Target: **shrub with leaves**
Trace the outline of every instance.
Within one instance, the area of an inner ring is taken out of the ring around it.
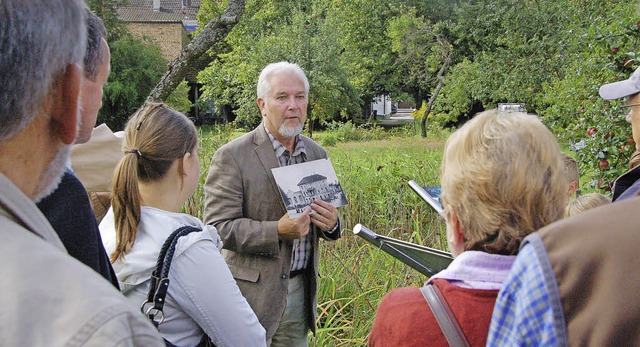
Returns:
[[[587,47],[576,58],[568,63],[563,77],[545,86],[545,101],[548,106],[542,113],[545,121],[562,140],[574,144],[578,144],[575,156],[579,163],[582,177],[587,175],[588,189],[610,190],[610,186],[616,178],[627,170],[629,160],[635,149],[629,123],[624,119],[628,111],[620,108],[624,100],[607,101],[602,99],[598,94],[599,87],[606,83],[627,79],[640,64],[640,23],[637,16],[637,4],[627,3],[620,3],[610,8],[608,15],[592,16],[589,25],[583,28],[575,28],[567,38],[567,45]]]
[[[142,41],[132,38],[127,38],[110,43],[111,55],[111,73],[107,82],[104,87],[103,106],[99,113],[98,122],[105,122],[113,131],[122,130],[129,116],[144,103],[148,94],[164,74],[166,70],[166,62],[162,55],[158,45],[149,41]]]

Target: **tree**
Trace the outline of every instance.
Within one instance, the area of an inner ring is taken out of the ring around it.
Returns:
[[[118,18],[116,8],[126,3],[128,0],[86,0],[89,7],[96,15],[102,19],[108,31],[109,36],[108,41],[111,42],[118,40],[127,36],[128,32],[121,21]]]
[[[226,11],[222,15],[211,20],[193,39],[188,45],[183,48],[178,58],[171,62],[167,72],[151,92],[147,99],[148,102],[155,101],[162,101],[166,99],[184,79],[189,69],[196,69],[197,72],[206,66],[210,60],[205,54],[214,44],[222,40],[226,37],[233,27],[241,18],[245,8],[245,0],[229,0]]]
[[[597,93],[599,85],[618,79],[626,79],[639,64],[637,47],[640,43],[636,4],[615,0],[524,0],[500,0],[490,2],[462,1],[456,8],[452,22],[448,24],[455,53],[450,74],[433,109],[436,114],[446,114],[450,120],[477,110],[494,107],[500,102],[526,102],[528,110],[539,114],[562,140],[572,143],[582,142],[586,147],[576,153],[582,172],[594,173],[589,186],[608,189],[614,178],[624,171],[634,145],[629,143],[630,133],[617,102],[609,102],[601,99]],[[587,129],[599,129],[594,133],[587,134]]]
[[[203,97],[215,101],[219,105],[233,109],[236,116],[236,124],[247,127],[253,127],[262,121],[256,105],[256,84],[259,74],[263,67],[272,62],[285,60],[298,63],[306,72],[311,84],[309,125],[327,122],[333,119],[345,118],[358,113],[359,103],[356,94],[348,81],[348,77],[338,58],[341,50],[336,33],[327,23],[332,14],[329,2],[306,0],[297,1],[251,1],[247,3],[247,9],[242,21],[236,26],[226,39],[226,44],[232,48],[230,52],[217,55],[212,64],[199,75],[199,81],[204,84]]]
[[[108,40],[111,50],[111,64],[112,70],[109,80],[104,87],[103,106],[99,113],[98,120],[106,123],[113,129],[122,129],[127,119],[144,101],[144,97],[166,69],[166,63],[157,44],[146,40],[138,40],[131,35],[117,16],[116,8],[125,4],[127,0],[88,0],[87,3],[94,13],[103,19],[108,32]],[[189,107],[185,88],[180,88],[166,101],[172,106],[184,112],[188,111]]]
[[[360,100],[361,114],[370,115],[370,102],[379,94],[399,94],[398,85],[403,77],[394,64],[397,55],[391,48],[391,41],[385,33],[390,21],[403,11],[403,1],[393,0],[365,0],[343,1],[328,1],[328,9],[326,24],[331,31],[335,33],[340,51],[338,58],[349,83],[355,91]]]
[[[545,96],[543,100],[547,106],[542,113],[546,123],[565,141],[572,143],[580,143],[585,145],[574,154],[580,165],[581,172],[589,172],[592,178],[587,181],[588,187],[609,190],[614,180],[627,169],[629,160],[636,146],[633,141],[630,127],[624,116],[628,110],[621,110],[619,101],[605,101],[598,96],[598,88],[603,84],[625,79],[640,65],[640,26],[636,13],[636,4],[623,2],[609,1],[605,4],[595,1],[574,3],[575,9],[572,13],[572,20],[566,31],[572,34],[566,36],[567,43],[575,53],[573,58],[569,60],[561,76],[545,87]]]
[[[426,125],[426,121],[436,99],[445,82],[445,75],[448,70],[449,66],[451,62],[451,57],[450,44],[445,40],[438,38],[440,45],[445,53],[444,61],[436,77],[437,85],[434,91],[431,95],[425,111],[422,117],[421,122],[421,135],[423,138],[427,137]]]
[[[455,11],[454,23],[450,25],[451,39],[457,56],[455,60],[461,62],[466,59],[469,63],[452,70],[451,80],[465,82],[466,94],[456,94],[469,100],[452,99],[450,95],[435,103],[437,112],[450,113],[456,109],[456,104],[461,103],[471,105],[480,104],[485,108],[495,107],[498,102],[525,102],[530,111],[538,111],[542,109],[543,86],[557,76],[562,69],[571,53],[563,43],[568,12],[565,1],[551,0],[499,0],[490,2],[479,2],[471,1],[461,2]],[[459,86],[449,82],[442,91],[444,97]],[[463,74],[470,77],[456,75]]]
[[[143,104],[147,95],[166,70],[166,62],[162,56],[159,46],[150,42],[144,42],[133,39],[123,39],[110,43],[111,53],[111,73],[108,81],[104,87],[103,106],[99,112],[98,121],[106,123],[113,130],[123,129],[127,120],[132,113]]]

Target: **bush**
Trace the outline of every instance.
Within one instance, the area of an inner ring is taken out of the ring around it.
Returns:
[[[344,123],[334,121],[327,125],[327,129],[328,135],[324,135],[331,138],[325,141],[333,142],[334,140],[340,142],[363,141],[367,141],[381,139],[389,137],[388,133],[381,127],[367,124],[368,125],[358,126],[354,125],[351,121]]]
[[[598,89],[602,84],[627,79],[640,64],[640,53],[637,49],[640,42],[640,29],[634,9],[637,4],[621,3],[610,9],[611,15],[591,22],[591,26],[585,29],[576,31],[572,38],[579,43],[587,42],[591,50],[583,53],[581,58],[568,62],[564,76],[545,86],[545,95],[544,102],[549,106],[541,112],[547,125],[560,137],[561,141],[573,144],[580,143],[579,149],[574,155],[579,164],[581,174],[587,183],[587,190],[599,189],[607,191],[618,176],[627,170],[629,160],[635,148],[629,123],[624,119],[627,112],[619,107],[623,101],[604,101],[598,94]]]
[[[169,96],[165,101],[169,106],[178,111],[182,113],[187,114],[191,109],[192,104],[188,97],[189,89],[188,83],[184,79]]]
[[[336,135],[334,134],[327,134],[322,137],[320,141],[320,144],[325,147],[332,147],[337,145],[338,141],[338,139]]]
[[[166,62],[162,56],[159,46],[149,41],[142,41],[131,38],[127,38],[110,43],[111,53],[111,74],[104,87],[103,106],[98,115],[98,123],[104,122],[114,131],[122,130],[131,114],[141,106],[150,92],[166,71]]]

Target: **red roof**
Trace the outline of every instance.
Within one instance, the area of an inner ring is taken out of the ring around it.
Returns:
[[[153,11],[153,0],[129,0],[126,5],[116,9],[119,19],[125,22],[163,23],[180,23],[184,20],[195,20],[196,16],[201,4],[201,0],[160,0],[160,11]]]

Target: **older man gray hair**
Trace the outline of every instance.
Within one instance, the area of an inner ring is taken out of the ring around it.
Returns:
[[[56,187],[68,159],[69,147],[76,139],[79,119],[78,99],[83,77],[82,69],[86,38],[85,6],[81,0],[1,0],[0,5],[0,192],[0,261],[3,265],[0,269],[0,306],[2,310],[0,317],[0,341],[7,346],[50,346],[93,345],[102,346],[129,345],[162,346],[163,342],[151,324],[119,292],[92,270],[70,257],[56,234],[33,203]]]

